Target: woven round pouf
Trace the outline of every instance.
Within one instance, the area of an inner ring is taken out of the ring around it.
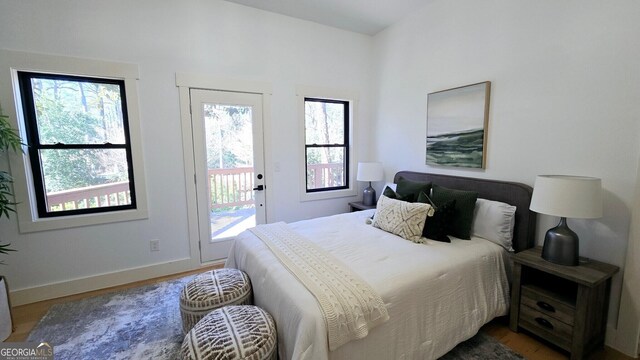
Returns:
[[[212,311],[196,324],[192,330],[186,335],[181,348],[181,359],[188,360],[277,360],[277,336],[275,324],[270,314],[255,305],[241,305],[239,306],[228,306]]]
[[[211,311],[227,305],[240,305],[251,304],[252,300],[251,298],[252,292],[250,281],[247,275],[242,270],[227,268],[213,270],[199,274],[184,287],[180,295],[180,311],[182,320],[183,330],[185,334],[191,330],[196,323]]]

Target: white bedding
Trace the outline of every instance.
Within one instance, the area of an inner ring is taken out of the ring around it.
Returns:
[[[325,320],[329,350],[332,351],[353,340],[364,338],[368,335],[370,329],[388,320],[386,305],[377,293],[364,281],[348,267],[316,244],[292,229],[283,222],[261,225],[248,229],[266,244],[279,260],[316,299]]]
[[[385,302],[390,318],[387,322],[371,330],[366,338],[350,342],[333,351],[328,351],[326,327],[316,300],[275,257],[261,240],[247,230],[237,237],[225,266],[239,268],[248,274],[252,282],[255,304],[269,312],[276,321],[280,358],[286,359],[434,359],[443,355],[460,342],[472,337],[482,325],[497,316],[506,315],[508,308],[508,283],[505,269],[506,251],[501,247],[484,239],[458,240],[453,238],[451,244],[429,241],[425,244],[416,244],[366,224],[365,220],[373,214],[373,210],[369,210],[291,223],[291,227],[339,259],[373,287]]]

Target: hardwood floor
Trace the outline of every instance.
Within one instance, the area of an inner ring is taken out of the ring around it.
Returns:
[[[508,328],[508,319],[504,317],[495,319],[481,328],[481,330],[497,339],[502,343],[515,351],[530,360],[564,360],[569,359],[569,354],[549,343],[532,335],[522,332],[515,333]],[[587,358],[590,360],[632,360],[633,358],[627,356],[611,348],[605,346],[603,350],[597,351]]]
[[[13,312],[15,331],[6,341],[11,342],[18,342],[25,341],[29,333],[37,323],[46,313],[52,305],[105,294],[111,292],[152,284],[221,267],[220,265],[202,269],[124,285],[85,293],[14,307]],[[507,318],[498,318],[484,326],[481,330],[530,360],[564,360],[569,359],[568,354],[539,339],[522,332],[516,333],[509,330]],[[631,360],[632,358],[605,346],[605,349],[595,353],[588,359],[592,360]]]

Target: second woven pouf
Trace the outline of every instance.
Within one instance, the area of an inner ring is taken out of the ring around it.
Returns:
[[[238,305],[251,304],[252,300],[252,291],[250,281],[247,275],[241,270],[228,268],[224,268],[206,272],[198,275],[185,286],[180,295],[180,307],[183,329],[184,334],[190,331],[197,322],[210,312],[221,307],[229,305]]]
[[[186,360],[277,360],[277,335],[274,321],[267,312],[258,307],[250,305],[242,306],[227,306],[213,311],[207,315],[186,335],[181,348],[181,359]]]

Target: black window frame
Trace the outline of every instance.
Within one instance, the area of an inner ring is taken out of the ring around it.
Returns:
[[[344,108],[344,138],[342,144],[316,144],[307,144],[306,133],[306,125],[305,128],[305,155],[305,185],[306,193],[315,193],[329,191],[350,189],[349,172],[349,150],[350,146],[349,142],[350,136],[350,100],[340,100],[311,97],[304,97],[304,106],[305,124],[306,122],[306,102],[317,102],[337,104],[342,104]],[[344,183],[346,183],[342,186],[327,187],[311,189],[308,188],[308,179],[307,177],[308,165],[307,161],[308,157],[308,152],[310,148],[344,148]]]
[[[95,214],[137,209],[133,164],[127,102],[124,79],[119,79],[39,72],[19,71],[17,73],[25,125],[27,150],[30,164],[37,210],[39,218],[52,218],[76,215]],[[60,143],[50,144],[41,144],[40,141],[31,78],[55,80],[65,80],[77,82],[86,82],[118,85],[120,90],[120,98],[122,109],[122,117],[125,140],[123,144],[113,144],[108,142],[101,144],[64,144]],[[126,154],[129,182],[129,194],[131,203],[127,205],[106,206],[91,208],[54,211],[48,211],[45,184],[40,156],[40,151],[48,149],[124,149]]]

